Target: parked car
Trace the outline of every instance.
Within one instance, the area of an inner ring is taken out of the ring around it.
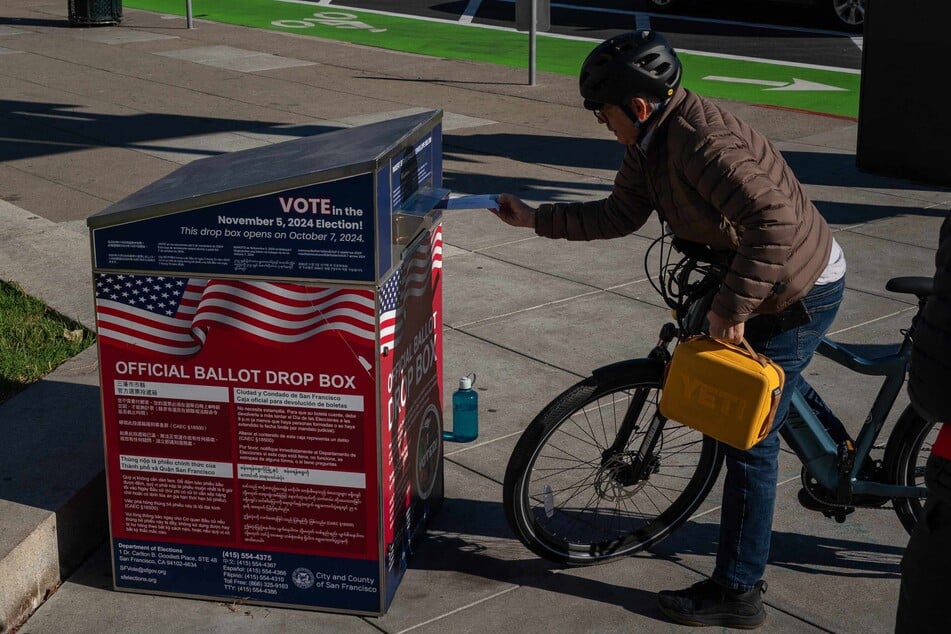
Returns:
[[[828,24],[834,28],[860,34],[864,28],[867,0],[766,0],[770,2],[806,5],[810,5],[820,10]],[[697,0],[645,0],[651,11],[662,12],[678,12]]]

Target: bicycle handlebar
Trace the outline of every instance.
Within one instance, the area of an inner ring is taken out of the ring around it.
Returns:
[[[720,250],[716,250],[708,245],[691,241],[678,237],[674,237],[671,241],[672,247],[685,256],[694,260],[726,269],[730,266],[734,254],[732,251]]]

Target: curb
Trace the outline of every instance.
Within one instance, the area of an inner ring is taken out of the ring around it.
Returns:
[[[94,345],[67,361],[37,383],[0,405],[5,439],[0,448],[0,577],[0,633],[14,630],[96,549],[107,536],[107,513],[101,428],[97,350]],[[39,299],[59,313],[95,329],[87,238],[70,223],[56,224],[0,200],[0,279],[17,282],[27,294]]]

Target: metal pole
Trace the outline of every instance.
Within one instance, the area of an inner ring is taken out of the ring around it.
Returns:
[[[193,28],[192,11],[192,0],[186,0],[186,21],[188,30]]]
[[[530,21],[529,50],[529,85],[535,86],[536,56],[536,44],[537,22],[537,0],[531,0]]]

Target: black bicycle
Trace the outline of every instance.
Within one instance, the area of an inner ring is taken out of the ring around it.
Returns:
[[[626,360],[593,370],[591,376],[566,390],[545,407],[524,431],[509,460],[504,480],[503,499],[507,521],[521,542],[539,556],[564,565],[588,565],[606,562],[644,550],[670,535],[693,515],[715,484],[725,457],[717,441],[660,414],[658,407],[672,341],[702,332],[706,313],[729,265],[726,255],[665,236],[655,241],[645,258],[645,269],[652,250],[660,244],[660,272],[652,283],[672,309],[677,321],[663,325],[657,344],[645,358]],[[890,504],[909,533],[918,521],[925,497],[924,470],[938,428],[908,406],[900,415],[883,447],[875,443],[904,384],[918,314],[932,291],[931,277],[902,277],[889,280],[885,289],[918,297],[918,312],[893,352],[874,358],[864,357],[862,347],[822,339],[817,352],[854,372],[885,377],[861,430],[854,439],[809,384],[793,393],[788,420],[779,433],[802,462],[800,503],[842,522],[855,508],[882,508]]]

